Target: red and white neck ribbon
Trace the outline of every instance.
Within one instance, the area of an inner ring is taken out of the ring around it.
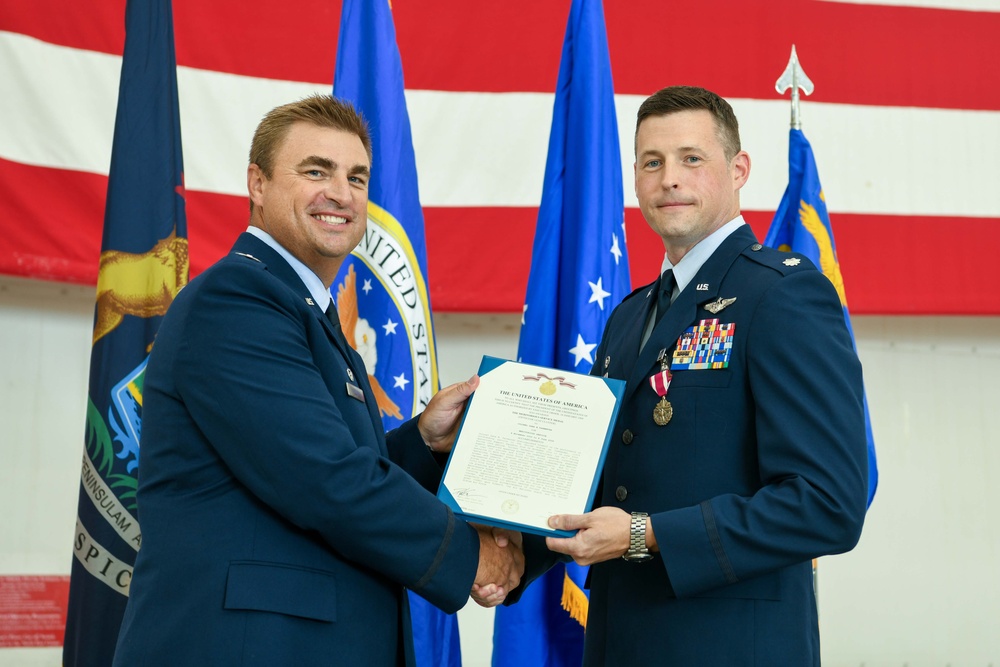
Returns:
[[[665,397],[672,379],[672,375],[669,369],[665,369],[660,372],[649,377],[649,383],[658,396]]]

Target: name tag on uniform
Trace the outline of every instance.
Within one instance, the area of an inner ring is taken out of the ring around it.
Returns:
[[[365,399],[363,390],[355,384],[349,382],[346,383],[347,393],[349,396],[364,403]]]

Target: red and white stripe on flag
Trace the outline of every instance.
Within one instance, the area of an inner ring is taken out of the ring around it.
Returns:
[[[662,246],[645,224],[632,193],[632,138],[635,111],[643,98],[660,87],[679,83],[707,86],[733,102],[753,169],[741,196],[745,217],[762,239],[786,184],[789,103],[773,91],[793,44],[817,91],[803,100],[803,125],[813,145],[831,217],[852,313],[1000,314],[1000,282],[984,249],[1000,247],[1000,201],[994,152],[1000,144],[1000,71],[989,64],[1000,60],[1000,0],[917,0],[876,3],[815,0],[691,3],[638,0],[605,7],[619,119],[633,285],[653,281],[660,265]],[[568,3],[485,3],[393,1],[425,214],[431,295],[436,311],[521,311],[550,128],[553,94]],[[123,40],[124,1],[35,0],[0,10],[0,232],[0,273],[82,283],[95,282]],[[224,254],[247,220],[245,185],[246,154],[253,129],[264,112],[291,99],[331,88],[341,3],[328,0],[300,0],[294,13],[277,11],[261,0],[174,1],[192,276]]]

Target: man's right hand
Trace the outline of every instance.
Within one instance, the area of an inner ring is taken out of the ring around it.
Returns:
[[[502,603],[508,593],[518,586],[524,571],[524,558],[522,546],[522,537],[520,533],[482,526],[475,526],[479,534],[480,542],[480,552],[479,565],[471,594],[472,598],[482,607],[494,607]]]

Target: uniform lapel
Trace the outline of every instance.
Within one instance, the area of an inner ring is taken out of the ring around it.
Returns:
[[[627,382],[625,398],[627,400],[639,386],[645,383],[662,350],[666,348],[668,352],[682,332],[694,318],[696,309],[693,285],[688,285],[675,299],[666,314],[653,329],[649,339],[643,347]]]
[[[355,381],[364,393],[365,403],[372,420],[373,427],[378,435],[379,447],[385,455],[384,431],[374,395],[370,386],[365,365],[361,357],[347,342],[341,331],[335,331],[332,325],[321,308],[314,304],[312,309],[327,332],[328,337],[340,352],[354,376]],[[269,271],[287,285],[305,301],[312,303],[308,289],[290,265],[272,248],[251,234],[244,233],[239,236],[231,251],[264,263]]]
[[[348,344],[341,328],[335,328],[327,318],[325,313],[317,308],[320,318],[330,338],[339,349],[346,360],[354,376],[354,380],[364,393],[365,403],[379,437],[380,448],[385,455],[384,431],[376,400],[368,379],[367,369],[361,356]],[[330,308],[336,307],[332,302]]]
[[[638,289],[624,301],[615,313],[615,326],[605,330],[591,373],[597,375],[612,373],[615,378],[626,378],[631,373],[638,355],[642,334],[650,312],[656,301],[655,288],[658,283],[654,282],[650,285]]]
[[[657,298],[656,289],[660,281],[656,281],[644,289],[640,305],[622,325],[623,339],[617,349],[626,351],[627,356],[634,360],[638,358],[643,334],[649,318],[656,304]],[[630,374],[634,368],[633,366],[626,370]]]
[[[657,360],[661,350],[666,349],[669,356],[684,330],[693,325],[700,305],[717,297],[722,280],[737,257],[756,240],[749,225],[743,225],[727,237],[719,247],[701,267],[695,277],[674,300],[666,314],[654,328],[647,343],[642,349],[635,365],[627,381],[625,399],[629,398],[639,386],[646,383],[648,377],[659,368]],[[655,302],[655,298],[650,297],[646,300]],[[643,312],[648,315],[648,306]],[[645,319],[639,329],[645,324]]]

